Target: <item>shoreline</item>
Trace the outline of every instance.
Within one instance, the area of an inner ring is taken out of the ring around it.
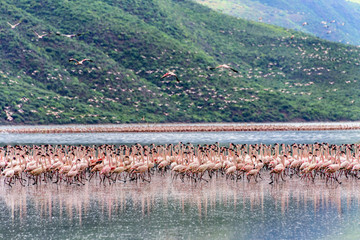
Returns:
[[[28,126],[24,125],[20,126],[0,126],[0,133],[10,133],[25,134],[38,133],[104,133],[108,132],[117,133],[141,133],[174,132],[228,132],[269,131],[325,131],[348,130],[360,130],[360,122],[348,122],[338,123],[325,122],[321,123],[243,123],[239,124],[235,123],[206,123],[180,124],[182,123],[174,124],[121,124],[117,125],[113,124],[105,125],[46,125],[44,126],[40,125]]]

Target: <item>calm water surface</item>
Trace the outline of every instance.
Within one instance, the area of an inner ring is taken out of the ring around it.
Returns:
[[[151,183],[120,182],[109,186],[94,181],[83,186],[72,186],[49,184],[23,187],[18,184],[11,188],[0,181],[0,239],[187,239],[360,239],[360,180],[343,180],[343,184],[325,184],[324,182],[308,183],[293,179],[273,185],[269,185],[269,176],[265,176],[257,184],[244,181],[227,181],[223,178],[213,179],[208,183],[193,184],[189,182],[171,181],[170,174],[164,177],[155,174]],[[159,133],[102,133],[92,134],[88,133],[78,134],[0,134],[0,145],[11,144],[125,144],[140,143],[144,144],[155,143],[159,144],[184,142],[201,143],[210,143],[219,142],[225,145],[229,143],[304,143],[325,142],[337,144],[360,142],[360,131],[332,131],[282,132]]]
[[[184,143],[190,142],[194,144],[200,144],[220,142],[222,144],[227,145],[230,143],[242,144],[246,143],[251,144],[262,143],[266,144],[283,143],[306,143],[325,142],[334,144],[355,143],[360,142],[360,130],[354,130],[342,131],[277,131],[255,132],[190,132],[178,133],[180,132],[166,133],[68,133],[46,134],[22,134],[0,133],[0,145],[29,144],[119,144],[132,144],[136,143],[145,144],[152,144],[150,143],[160,144],[179,143],[180,141]]]
[[[281,143],[305,143],[324,142],[336,144],[351,143],[360,142],[360,130],[336,131],[281,131],[251,132],[188,132],[142,133],[65,133],[57,134],[18,134],[6,133],[6,129],[17,129],[28,128],[29,126],[0,126],[0,145],[11,144],[132,144],[136,143],[147,144],[153,143],[158,144],[185,142],[200,144],[219,142],[225,145],[231,143],[247,143],[251,144],[262,143],[266,144]],[[51,125],[31,126],[33,128],[75,128],[79,129],[99,126],[100,127],[123,127],[134,126],[157,126],[188,125],[188,124],[121,124],[113,125],[109,124],[107,125]],[[360,122],[323,122],[321,123],[269,123],[268,125],[293,125],[297,126],[316,125],[334,125],[359,126]],[[252,123],[248,124],[232,123],[219,123],[215,124],[190,124],[196,126],[219,125],[244,125],[248,126],[255,125],[267,125],[263,123]]]
[[[4,185],[0,186],[0,238],[5,239],[96,239],[100,238],[113,239],[307,239],[358,239],[360,235],[360,198],[359,181],[348,181],[340,185],[325,185],[320,182],[313,184],[291,180],[272,186],[266,177],[257,184],[240,181],[227,181],[223,178],[200,184],[182,183],[179,179],[172,182],[170,177],[155,176],[151,183],[120,183],[105,186],[96,182],[83,186],[49,185],[22,187],[18,185],[11,189]]]

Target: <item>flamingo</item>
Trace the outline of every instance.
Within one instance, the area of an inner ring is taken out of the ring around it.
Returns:
[[[115,179],[112,181],[116,182],[116,179],[117,181],[119,175],[126,170],[125,169],[125,168],[123,164],[119,166],[114,169],[111,174],[115,174]],[[126,179],[122,180],[120,178],[120,181],[126,182]]]
[[[342,183],[338,180],[337,172],[340,170],[341,166],[340,156],[337,154],[336,153],[335,159],[335,163],[329,164],[325,170],[325,173],[327,173],[326,179],[326,183],[327,183],[329,178],[331,179],[331,178],[333,179],[340,184]]]
[[[41,167],[36,168],[33,170],[29,172],[31,176],[32,175],[34,177],[34,181],[33,185],[34,185],[38,183],[38,179],[41,174],[45,172],[45,169],[43,165],[39,166]]]
[[[11,26],[12,29],[16,28],[21,22],[20,20],[19,22],[15,23],[17,24],[12,24],[8,22],[6,23]]]
[[[277,182],[280,177],[284,180],[285,172],[291,169],[296,173],[301,170],[302,176],[298,180],[309,179],[313,182],[318,172],[324,181],[334,180],[340,184],[341,173],[345,171],[356,179],[360,168],[359,159],[359,146],[330,146],[317,144],[313,145],[303,145],[291,147],[277,144],[273,147],[264,145],[231,145],[227,148],[216,145],[196,146],[180,144],[176,145],[155,146],[157,145],[144,146],[137,144],[130,148],[122,146],[118,149],[111,145],[96,147],[79,147],[75,146],[55,147],[48,146],[34,147],[33,151],[23,147],[24,152],[17,153],[10,148],[4,153],[0,153],[0,161],[2,170],[1,177],[5,179],[5,183],[11,186],[18,180],[23,187],[22,171],[30,179],[34,179],[34,185],[58,177],[56,183],[61,183],[61,178],[66,177],[65,183],[73,183],[82,184],[87,176],[93,177],[95,172],[99,172],[100,182],[104,181],[106,177],[115,183],[119,175],[127,173],[131,180],[141,180],[150,182],[152,173],[149,169],[156,168],[161,171],[161,177],[166,175],[165,169],[171,169],[173,181],[179,176],[183,182],[185,177],[197,182],[202,180],[207,181],[204,177],[208,171],[210,179],[213,172],[223,173],[227,179],[237,180],[240,178],[239,173],[243,172],[250,183],[252,177],[256,183],[261,171],[269,170],[271,183]],[[86,170],[92,166],[91,172]],[[116,179],[111,179],[114,174]],[[346,151],[342,150],[347,147]]]
[[[48,33],[46,33],[41,35],[39,34],[35,31],[34,32],[39,39],[41,39],[46,36],[50,34]]]
[[[175,172],[175,174],[173,176],[173,180],[180,174],[181,174],[180,177],[181,180],[184,181],[184,176],[186,171],[188,167],[184,165],[178,165],[176,166],[171,170]]]
[[[12,179],[14,176],[15,172],[13,168],[9,168],[5,170],[4,170],[2,174],[8,179],[8,183],[11,188],[11,183]],[[4,181],[5,183],[5,178]]]
[[[275,181],[278,181],[279,175],[284,182],[286,180],[284,180],[282,175],[285,169],[284,159],[282,157],[282,159],[281,163],[278,164],[270,171],[271,181],[269,184],[271,184]],[[277,174],[276,175],[274,179],[273,174]]]
[[[89,59],[86,58],[79,61],[74,58],[70,58],[69,61],[70,62],[74,61],[75,63],[75,65],[81,65],[86,61],[93,62],[93,60]]]
[[[143,165],[140,165],[136,168],[132,170],[132,173],[135,174],[140,174],[136,177],[137,178],[135,179],[140,178],[144,181],[150,182],[151,181],[145,178],[145,173],[148,172],[149,169],[147,165],[141,164]]]
[[[225,175],[226,173],[226,179],[230,178],[229,177],[233,178],[236,171],[236,166],[234,165],[230,167],[226,170]]]
[[[261,168],[256,168],[258,169],[253,169],[247,172],[246,174],[248,182],[250,182],[250,179],[253,175],[255,182],[257,182],[257,178],[259,174],[259,172]]]
[[[80,170],[80,164],[77,163],[82,161],[79,158],[76,162],[67,173],[65,173],[66,178],[67,176],[67,180],[68,184],[72,184],[75,178],[83,185],[85,184],[81,182],[79,178]]]
[[[73,34],[63,34],[59,32],[54,33],[59,36],[62,36],[70,38],[76,37],[82,35],[81,33]]]
[[[220,65],[219,65],[215,67],[211,67],[210,70],[214,70],[219,68],[228,69],[233,71],[237,73],[238,73],[238,70],[237,70],[233,68],[228,65],[224,64]]]
[[[161,78],[161,79],[174,76],[176,78],[177,82],[181,82],[180,81],[176,74],[175,73],[170,71],[170,72],[165,73]]]

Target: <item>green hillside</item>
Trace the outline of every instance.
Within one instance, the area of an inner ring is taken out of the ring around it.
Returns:
[[[360,19],[360,1],[356,0],[324,0],[310,1],[288,0],[198,0],[193,0],[215,10],[238,17],[250,20],[262,22],[306,32],[331,41],[360,45],[360,34],[358,26]]]
[[[0,109],[0,124],[93,123],[164,122],[236,122],[350,120],[360,120],[359,83],[359,48],[326,41],[298,32],[262,23],[251,22],[219,13],[192,1],[160,0],[137,0],[127,1],[105,0],[100,1],[54,0],[41,1],[32,0],[4,1],[0,2]],[[240,72],[236,73],[223,69],[208,69],[224,62]],[[160,78],[166,71],[174,71],[180,80],[179,84],[174,78]],[[69,62],[70,58],[82,59],[87,58],[94,60],[80,65]],[[69,38],[60,34],[82,33],[78,36]],[[36,37],[35,33],[52,33],[42,38]],[[19,25],[12,29],[8,23],[14,24],[20,20]]]

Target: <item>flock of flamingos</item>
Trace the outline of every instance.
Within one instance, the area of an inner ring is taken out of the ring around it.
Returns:
[[[192,124],[170,124],[166,125],[162,124],[139,124],[117,125],[111,125],[93,126],[89,125],[77,126],[76,127],[69,125],[46,127],[39,126],[35,128],[30,126],[24,126],[4,129],[0,129],[0,133],[8,133],[23,134],[40,133],[44,134],[49,133],[95,133],[118,132],[124,133],[135,132],[203,132],[213,132],[236,131],[248,132],[249,131],[321,131],[344,130],[360,130],[360,124],[326,124],[328,123],[321,124],[311,123],[304,125],[306,124],[299,125],[293,124],[289,125],[267,124],[214,124],[210,125]]]
[[[359,155],[359,145],[332,145],[324,143],[287,145],[283,144],[267,145],[260,144],[252,145],[238,145],[221,146],[217,143],[204,146],[180,143],[175,145],[143,145],[137,144],[130,146],[123,145],[79,146],[56,145],[28,146],[7,146],[0,148],[0,170],[4,183],[11,187],[16,184],[24,186],[44,184],[73,184],[82,185],[89,181],[97,181],[105,185],[120,182],[142,181],[150,183],[153,175],[157,174],[161,176],[171,175],[173,181],[209,182],[220,178],[225,178],[230,181],[246,181],[250,182],[267,181],[271,184],[280,182],[295,177],[305,181],[324,181],[328,183],[340,184],[342,179],[348,178],[357,179],[360,168]],[[293,130],[290,126],[260,126],[214,126],[211,130],[210,126],[145,127],[98,128],[97,132],[149,132],[179,131],[183,132],[194,131],[224,131],[307,130],[335,130],[340,128],[329,125],[300,127],[295,125]],[[67,132],[63,129],[36,129],[24,128],[22,129],[11,129],[12,133],[30,133],[37,132],[46,133]],[[72,57],[69,61],[81,66],[85,61],[93,61],[89,59],[77,60]],[[223,64],[209,69],[223,68],[235,72],[239,72],[227,65]],[[173,77],[180,81],[174,72],[167,72],[161,78]],[[358,126],[343,126],[342,130],[358,129]],[[94,132],[90,127],[77,131]],[[67,35],[55,33],[70,38],[78,35]],[[14,29],[19,23],[14,24],[8,23]],[[39,39],[46,35],[40,35],[35,32]],[[71,127],[68,132],[74,132]]]
[[[360,144],[353,144],[333,145],[325,143],[303,144],[276,144],[272,145],[258,144],[253,145],[243,144],[230,144],[226,146],[222,146],[218,143],[207,145],[194,145],[190,143],[181,143],[176,144],[160,145],[151,144],[147,145],[134,144],[130,146],[124,145],[77,146],[63,145],[4,146],[0,148],[0,163],[1,177],[6,185],[10,187],[17,184],[24,186],[47,184],[69,184],[83,185],[90,181],[94,181],[100,184],[107,185],[141,181],[151,183],[152,176],[171,177],[173,182],[183,182],[188,181],[193,183],[214,181],[225,177],[227,181],[264,182],[276,184],[291,178],[297,178],[306,182],[322,181],[328,184],[340,184],[343,179],[358,179],[358,173],[360,169],[359,154]]]

